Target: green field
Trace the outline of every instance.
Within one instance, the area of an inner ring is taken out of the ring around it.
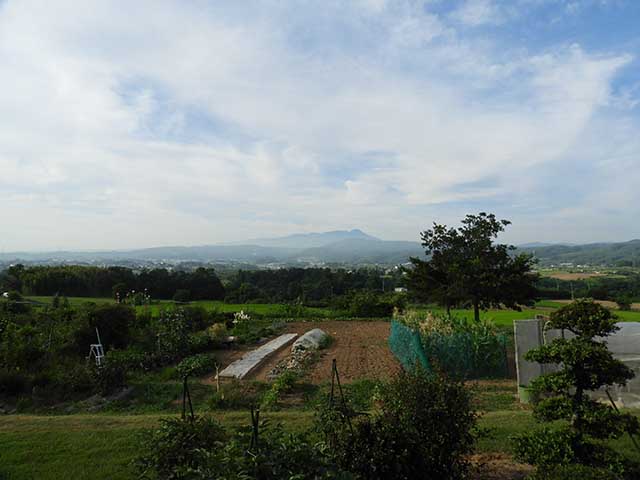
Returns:
[[[221,312],[238,312],[242,310],[246,312],[253,313],[266,316],[270,315],[281,316],[285,314],[286,309],[286,305],[282,304],[258,304],[254,303],[238,304],[227,303],[220,301],[203,300],[190,302],[188,305],[197,306],[201,306],[209,310],[215,310]],[[104,303],[112,304],[116,301],[111,298],[87,297],[66,297],[71,306],[76,306],[91,302],[99,304]],[[163,308],[175,305],[174,301],[168,300],[159,300],[148,306],[137,306],[136,310],[140,311],[149,310],[156,315]],[[311,316],[320,317],[329,317],[333,311],[328,308],[305,307],[305,312]],[[50,304],[53,298],[50,296],[28,296],[27,299],[44,304]]]
[[[555,309],[561,307],[562,303],[546,300],[537,302],[535,308],[525,308],[521,312],[504,309],[481,312],[481,318],[492,321],[497,325],[504,327],[511,326],[514,320],[533,319],[537,315],[548,315]],[[215,310],[221,312],[238,312],[242,310],[250,314],[256,314],[264,316],[271,315],[281,317],[286,316],[286,304],[231,304],[220,301],[194,301],[189,304],[203,307],[209,310]],[[311,318],[329,318],[342,316],[330,308],[305,307],[304,317]],[[108,298],[76,297],[67,297],[71,305],[79,305],[86,302],[103,303],[114,303],[114,299]],[[163,308],[175,305],[172,301],[166,300],[147,306],[139,306],[135,308],[139,311],[150,310],[153,314],[157,314]],[[640,311],[625,311],[615,310],[621,321],[640,321]],[[474,312],[470,309],[451,309],[452,313],[457,316],[472,319]],[[416,310],[423,312],[431,311],[440,314],[444,313],[444,309],[436,306],[417,307]],[[51,303],[52,297],[48,296],[29,296],[28,299],[47,304]]]
[[[489,320],[498,326],[506,327],[512,325],[514,320],[534,319],[536,315],[548,315],[556,308],[563,305],[556,302],[545,301],[537,303],[535,308],[523,309],[521,312],[509,310],[490,310],[485,312],[481,312],[481,319]],[[622,311],[616,310],[615,312],[621,321],[635,321],[640,322],[640,311]],[[473,311],[469,309],[452,309],[451,313],[456,316],[469,319],[473,319]],[[430,311],[437,313],[444,313],[444,309],[435,307],[431,308],[419,308],[418,310],[423,312]]]

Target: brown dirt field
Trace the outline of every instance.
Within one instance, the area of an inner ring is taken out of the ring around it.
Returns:
[[[387,379],[401,370],[400,365],[388,347],[388,338],[390,331],[390,323],[381,321],[323,321],[319,322],[296,322],[288,323],[282,333],[296,333],[300,335],[314,328],[321,328],[331,336],[333,340],[329,347],[319,352],[319,359],[309,369],[305,377],[307,381],[316,384],[331,380],[332,359],[336,359],[341,381],[347,383],[363,378],[374,379]],[[280,351],[270,358],[260,367],[250,374],[248,378],[256,380],[265,380],[268,372],[281,360],[287,357],[291,349],[287,347]]]
[[[611,301],[599,300],[595,300],[596,303],[598,303],[607,308],[614,310],[618,309],[618,306],[616,302]],[[555,302],[566,304],[572,303],[572,300],[563,299],[561,300],[552,300]],[[633,303],[631,306],[632,310],[640,310],[640,303]]]
[[[550,278],[553,278],[561,280],[579,280],[607,276],[606,274],[598,273],[578,272],[574,273],[564,272],[559,272],[557,273],[553,273],[547,276]]]

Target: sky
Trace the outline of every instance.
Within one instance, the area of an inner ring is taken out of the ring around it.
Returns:
[[[138,248],[163,245],[200,245],[298,233],[357,228],[384,239],[419,240],[419,233],[435,222],[456,225],[465,214],[486,211],[513,222],[502,238],[510,243],[622,241],[640,237],[640,6],[639,0],[294,0],[287,1],[121,0],[0,0],[0,251]]]

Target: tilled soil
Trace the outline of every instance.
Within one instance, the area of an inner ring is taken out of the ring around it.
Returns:
[[[320,328],[329,334],[332,338],[332,342],[329,347],[320,351],[318,360],[308,369],[305,380],[315,384],[330,381],[332,360],[336,359],[341,381],[347,383],[360,379],[387,379],[400,371],[400,365],[388,347],[388,338],[390,331],[390,323],[382,321],[323,321],[321,322],[296,322],[288,323],[282,333],[297,333],[301,335],[314,328]],[[250,374],[249,378],[259,380],[265,380],[268,373],[279,361],[287,357],[290,353],[290,347],[286,347],[267,360],[264,364]]]

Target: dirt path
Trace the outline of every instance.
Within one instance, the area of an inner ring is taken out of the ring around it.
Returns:
[[[288,323],[283,333],[297,333],[301,335],[314,328],[321,328],[331,336],[333,340],[329,348],[321,351],[319,360],[311,368],[306,379],[314,384],[330,381],[332,360],[336,359],[341,379],[345,384],[361,378],[375,379],[387,379],[399,371],[401,367],[389,349],[387,343],[390,330],[390,323],[379,321],[324,321],[322,322],[296,322]],[[289,355],[290,349],[286,348],[269,359],[260,367],[250,374],[248,378],[258,380],[265,380],[268,372],[281,360]]]

